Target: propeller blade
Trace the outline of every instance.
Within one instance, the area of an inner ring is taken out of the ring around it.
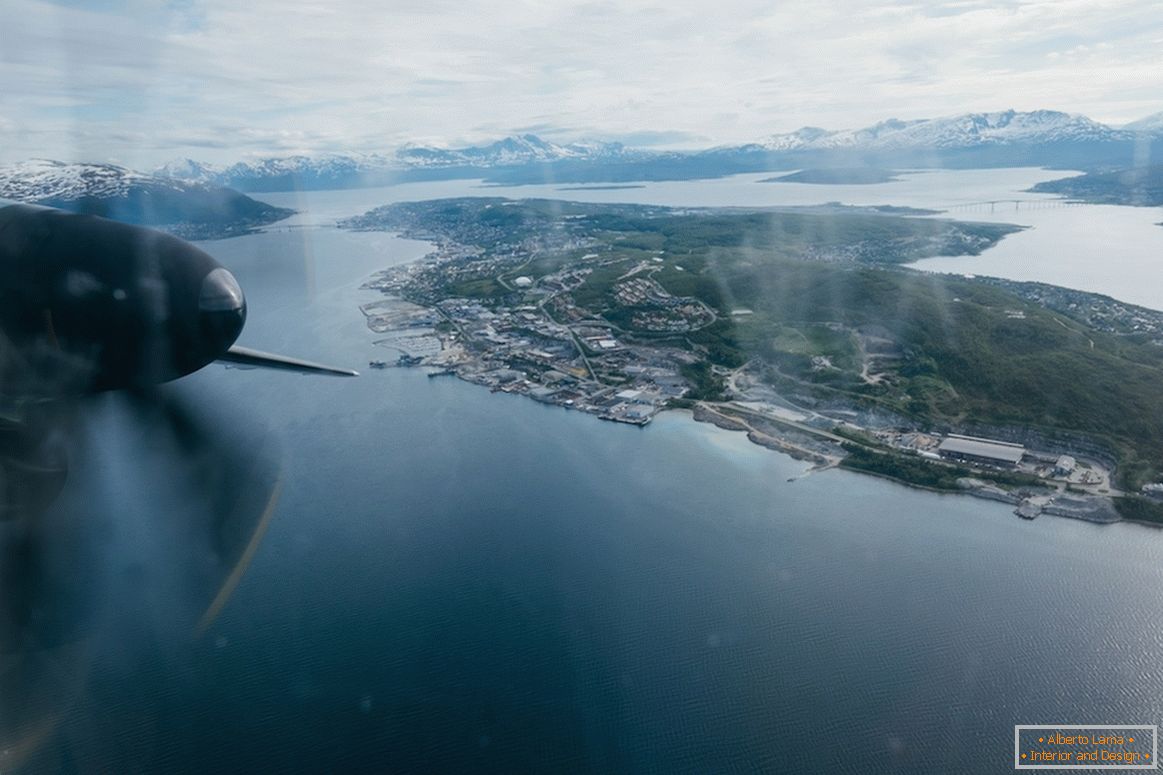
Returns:
[[[294,371],[302,373],[319,373],[351,377],[359,376],[358,372],[354,370],[335,367],[276,354],[267,353],[238,346],[234,346],[229,349],[227,353],[220,357],[218,361],[247,366]]]
[[[211,549],[215,562],[205,566],[200,558],[205,556],[192,549],[182,572],[190,574],[192,589],[212,591],[212,602],[204,602],[195,633],[203,634],[226,604],[257,551],[275,511],[282,486],[281,455],[271,445],[273,440],[258,427],[250,427],[216,411],[208,414],[179,389],[158,388],[123,395],[141,427],[158,446],[148,476],[161,476],[191,526],[190,545]]]

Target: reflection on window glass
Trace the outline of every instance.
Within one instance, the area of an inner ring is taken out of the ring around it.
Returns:
[[[1011,768],[1154,767],[1163,683],[1158,677],[1163,505],[1163,106],[1156,54],[1163,27],[1152,3],[1029,2],[698,4],[266,3],[17,0],[0,31],[0,699],[0,770],[19,772],[750,772],[993,773]]]

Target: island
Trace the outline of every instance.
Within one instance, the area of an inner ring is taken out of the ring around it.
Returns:
[[[870,167],[845,167],[843,168],[810,168],[787,174],[763,179],[758,182],[765,183],[799,183],[825,185],[867,185],[900,181],[895,171]]]
[[[641,184],[615,184],[613,185],[599,185],[571,186],[559,187],[557,191],[602,191],[625,190],[646,188]]]
[[[1059,194],[1070,199],[1089,203],[1140,206],[1163,206],[1163,165],[1152,165],[1109,172],[1093,173],[1038,183],[1029,190],[1033,192]]]
[[[696,419],[746,432],[751,440],[825,467],[838,465],[932,489],[968,492],[1013,503],[1023,516],[1054,513],[1101,521],[1163,519],[1163,504],[1151,498],[1163,461],[1163,414],[1156,410],[1163,386],[1163,315],[1102,297],[1043,285],[924,273],[900,266],[926,256],[980,253],[1019,228],[1008,224],[972,223],[842,206],[763,209],[676,208],[493,198],[464,198],[388,205],[339,223],[343,228],[390,231],[435,243],[436,250],[417,262],[383,271],[366,284],[386,297],[363,307],[370,328],[385,335],[378,343],[398,351],[398,365],[425,365],[482,385],[623,423],[643,425],[664,408],[690,409]]]

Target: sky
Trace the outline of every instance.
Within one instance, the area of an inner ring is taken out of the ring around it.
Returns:
[[[1163,17],[1155,0],[961,0],[930,2],[719,0],[714,2],[397,0],[382,1],[204,0],[6,0],[0,35],[0,162],[32,158],[112,162],[143,169],[183,156],[216,163],[291,153],[384,152],[409,142],[459,147],[528,131],[554,141],[613,140],[641,147],[698,147],[752,141],[808,125],[840,130],[891,118],[924,118],[979,111],[1057,109],[1119,125],[1163,110]]]

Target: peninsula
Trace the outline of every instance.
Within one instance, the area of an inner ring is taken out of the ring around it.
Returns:
[[[1021,504],[1028,515],[1044,509],[1102,520],[1117,519],[1109,498],[1141,520],[1156,516],[1155,502],[1132,494],[1158,479],[1163,455],[1163,418],[1154,408],[1163,388],[1162,315],[1101,297],[1042,286],[921,273],[899,266],[926,256],[980,253],[1020,227],[909,216],[868,208],[705,209],[486,198],[466,198],[389,205],[340,223],[344,228],[394,231],[437,244],[425,259],[380,273],[367,284],[387,297],[364,307],[370,327],[386,335],[379,343],[398,350],[400,365],[427,364],[482,385],[626,423],[644,424],[665,407],[693,408],[696,418],[745,431],[755,441],[825,466],[841,465],[935,489],[964,490]]]
[[[892,182],[900,180],[894,171],[871,167],[849,167],[845,168],[808,168],[784,175],[762,179],[762,183],[800,183],[826,185],[865,185]]]
[[[1069,199],[1091,203],[1154,207],[1163,205],[1163,165],[1153,165],[1110,172],[1093,173],[1038,183],[1029,190],[1036,192],[1059,194]]]

